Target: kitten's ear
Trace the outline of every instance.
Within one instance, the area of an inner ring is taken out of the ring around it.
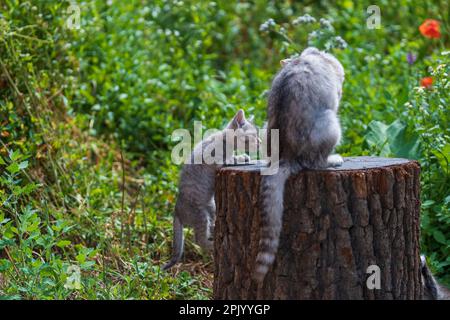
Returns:
[[[246,122],[245,115],[244,111],[241,108],[236,114],[234,118],[234,120],[238,125],[238,127],[242,127],[245,123]]]
[[[246,121],[244,111],[241,109],[240,109],[233,118],[227,126],[227,129],[236,129],[244,125]]]
[[[284,60],[280,60],[280,64],[283,68],[289,61],[290,63],[291,59],[282,59]]]

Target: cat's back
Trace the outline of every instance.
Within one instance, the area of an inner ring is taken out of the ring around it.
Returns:
[[[180,197],[187,199],[194,202],[198,200],[203,203],[204,198],[209,198],[214,191],[215,177],[215,169],[208,165],[204,164],[185,164],[182,169],[180,174],[179,189],[180,193]]]
[[[337,91],[334,85],[334,79],[332,79],[332,72],[326,64],[321,63],[319,58],[306,56],[306,57],[295,61],[281,70],[274,80],[270,97],[269,98],[269,118],[273,117],[277,123],[272,123],[277,127],[270,127],[270,129],[275,128],[282,130],[287,129],[291,124],[296,128],[304,128],[308,131],[308,126],[313,124],[315,120],[329,109],[334,109],[337,103],[336,94]]]

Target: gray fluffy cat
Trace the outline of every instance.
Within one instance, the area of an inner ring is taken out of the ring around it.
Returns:
[[[215,219],[215,207],[214,196],[216,171],[225,164],[249,162],[249,157],[245,155],[235,157],[232,152],[227,154],[225,149],[226,143],[227,129],[234,130],[235,136],[229,149],[241,151],[256,150],[259,142],[257,130],[246,118],[243,110],[239,110],[233,118],[224,129],[211,135],[199,143],[192,152],[190,164],[185,164],[181,172],[179,184],[179,193],[175,207],[173,223],[173,233],[174,233],[172,258],[162,269],[167,270],[179,261],[183,253],[184,240],[183,235],[183,226],[190,226],[194,228],[196,243],[209,252],[213,246],[212,237]],[[222,159],[217,163],[212,163],[206,158],[210,156]],[[200,164],[194,164],[194,158],[202,159]],[[244,150],[237,149],[241,146]]]
[[[288,177],[302,169],[317,169],[341,165],[343,160],[340,155],[330,155],[342,136],[337,113],[338,107],[342,92],[342,86],[344,79],[344,69],[338,60],[333,56],[314,48],[306,48],[299,57],[282,61],[282,68],[274,78],[268,100],[268,133],[272,129],[279,129],[279,169],[276,174],[263,176],[261,185],[262,205],[262,228],[255,270],[253,277],[258,283],[262,283],[270,267],[274,262],[279,243],[279,238],[282,226],[284,185]]]

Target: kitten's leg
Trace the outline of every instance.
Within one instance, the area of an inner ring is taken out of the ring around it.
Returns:
[[[213,238],[215,224],[216,212],[216,207],[214,199],[211,199],[210,203],[208,204],[207,209],[209,214],[210,222],[210,232],[209,230],[210,235],[209,240],[212,241],[213,241],[214,236]]]
[[[205,250],[212,251],[213,247],[213,241],[209,239],[211,239],[210,229],[210,225],[211,225],[208,211],[206,209],[202,209],[194,226],[195,238],[196,243]]]
[[[327,163],[329,167],[337,167],[342,165],[344,161],[342,157],[338,154],[333,154],[329,156],[328,155]]]

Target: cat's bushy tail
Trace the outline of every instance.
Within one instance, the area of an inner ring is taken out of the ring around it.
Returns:
[[[425,256],[421,254],[421,272],[422,282],[424,290],[423,297],[424,300],[450,300],[450,290],[443,286],[438,283],[433,275],[427,265]]]
[[[300,169],[296,163],[288,161],[280,160],[278,172],[272,175],[266,175],[262,177],[260,193],[262,200],[261,216],[262,228],[258,254],[256,260],[256,265],[253,276],[257,283],[262,283],[270,267],[273,263],[278,249],[280,233],[282,228],[283,206],[283,200],[285,184],[290,175],[296,172]]]
[[[173,246],[172,257],[170,261],[166,264],[163,266],[163,270],[167,270],[169,269],[174,265],[181,259],[183,252],[184,243],[183,232],[183,226],[179,218],[175,213],[173,223]]]

